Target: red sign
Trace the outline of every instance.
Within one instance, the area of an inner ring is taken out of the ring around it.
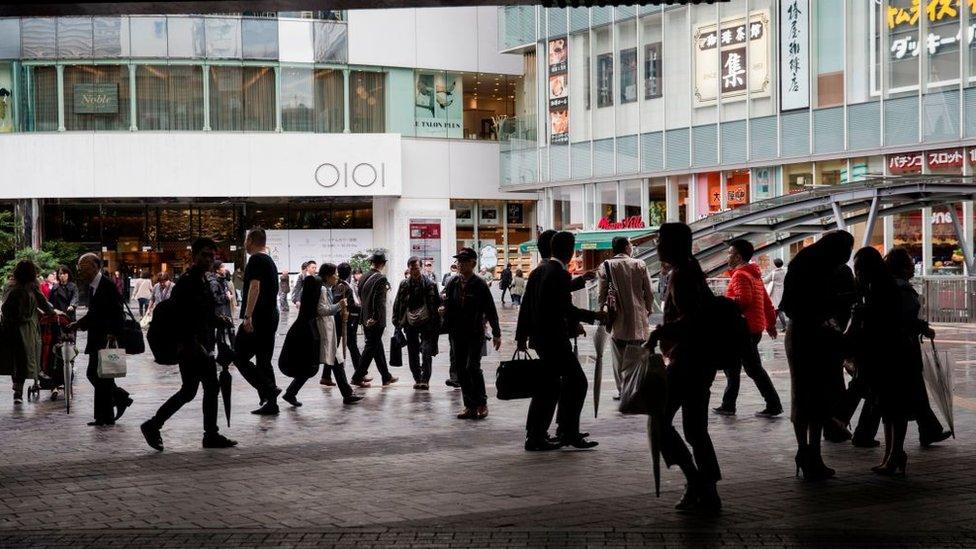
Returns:
[[[926,157],[927,163],[930,169],[937,169],[959,168],[963,165],[964,155],[962,149],[953,149],[926,153]]]
[[[599,229],[608,230],[631,229],[636,229],[646,227],[640,216],[634,216],[628,217],[618,222],[611,222],[605,217],[600,219],[597,226]]]
[[[440,239],[441,228],[440,223],[410,223],[410,239]]]
[[[922,172],[923,153],[905,153],[907,154],[888,155],[888,169],[891,174],[920,173]]]

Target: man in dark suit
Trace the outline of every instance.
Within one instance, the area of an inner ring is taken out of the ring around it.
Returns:
[[[587,434],[579,432],[579,420],[586,394],[588,383],[569,340],[579,334],[579,322],[592,323],[605,317],[605,313],[578,309],[572,303],[571,291],[581,283],[574,282],[566,267],[573,254],[576,238],[566,231],[551,235],[551,244],[543,245],[543,237],[550,238],[544,232],[539,239],[540,254],[551,251],[552,257],[538,266],[530,275],[531,295],[527,306],[525,300],[522,307],[531,311],[524,315],[521,311],[516,333],[517,347],[525,350],[527,341],[539,354],[544,369],[540,377],[540,387],[530,403],[526,426],[527,436],[525,448],[530,451],[550,450],[565,446],[590,449],[598,444],[587,439]],[[558,403],[559,410],[557,420],[557,441],[548,440],[547,432]],[[530,289],[527,284],[526,297],[530,296]]]
[[[79,281],[89,291],[88,314],[73,324],[73,328],[89,332],[85,352],[89,357],[87,376],[94,387],[94,420],[87,424],[91,426],[113,425],[133,402],[128,392],[118,387],[113,378],[99,378],[98,373],[99,351],[114,343],[122,330],[123,322],[122,297],[114,283],[102,271],[102,261],[96,254],[88,253],[80,258],[77,265],[77,273]]]

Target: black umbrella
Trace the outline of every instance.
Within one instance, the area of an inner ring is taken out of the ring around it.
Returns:
[[[229,338],[229,329],[222,331],[220,340],[217,343],[218,351],[216,361],[222,368],[219,377],[219,381],[220,391],[224,405],[225,412],[228,428],[230,424],[232,377],[228,369],[229,365],[233,362],[234,354],[233,350],[228,342]]]
[[[228,428],[230,424],[231,404],[231,397],[232,377],[227,366],[222,366],[222,370],[219,375],[219,379],[220,391],[224,405],[225,414]]]

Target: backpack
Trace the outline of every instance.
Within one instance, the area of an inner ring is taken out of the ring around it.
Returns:
[[[713,296],[707,304],[704,313],[704,333],[708,334],[712,344],[707,345],[707,364],[717,370],[722,370],[738,366],[749,351],[751,344],[751,334],[746,320],[738,303],[732,299],[722,296]]]
[[[176,300],[168,299],[159,303],[154,307],[146,338],[156,363],[164,365],[174,365],[178,363],[178,348],[180,322],[178,315]]]

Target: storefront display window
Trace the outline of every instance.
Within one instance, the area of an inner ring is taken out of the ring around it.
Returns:
[[[783,166],[783,180],[786,194],[792,194],[809,190],[814,189],[813,172],[813,165],[809,164],[796,164]]]
[[[23,129],[27,131],[58,131],[58,85],[56,68],[52,66],[30,66],[23,69],[24,78],[28,84],[24,89],[30,91],[26,112],[22,117]]]
[[[717,212],[721,210],[721,175],[717,172],[710,172],[712,173],[697,174],[696,179],[696,197],[697,201],[696,208],[700,218],[706,215]]]
[[[344,110],[343,75],[341,70],[327,69],[314,69],[314,93],[315,109],[314,114],[315,122],[314,131],[321,133],[341,133],[344,129]]]
[[[211,129],[218,131],[273,131],[275,123],[275,94],[274,71],[269,67],[259,67],[211,66],[210,71],[210,119]]]
[[[203,126],[203,75],[201,67],[185,65],[138,65],[136,69],[136,89],[137,127],[141,130],[201,130]]]
[[[648,210],[649,226],[654,227],[659,226],[667,221],[666,178],[655,178],[648,181]]]
[[[828,186],[832,186],[848,182],[847,171],[847,161],[843,159],[842,160],[824,161],[816,163],[817,177],[817,187]]]
[[[750,199],[750,171],[746,169],[726,172],[726,208],[733,209],[743,206],[749,203]]]
[[[297,131],[308,132],[313,130],[315,117],[314,106],[313,70],[307,68],[283,67],[280,72],[280,94],[282,125],[283,131]]]
[[[385,72],[351,71],[349,80],[350,112],[350,131],[354,133],[383,133],[385,129]]]
[[[583,187],[556,187],[552,189],[553,203],[552,207],[553,211],[553,228],[557,230],[583,230],[584,218]]]
[[[597,214],[598,218],[597,222],[598,226],[605,223],[613,223],[618,221],[617,196],[617,182],[610,182],[597,184],[597,188],[598,210]]]
[[[129,67],[116,65],[85,65],[83,66],[67,66],[64,70],[64,101],[65,129],[70,130],[128,130],[130,126],[129,87]]]
[[[516,116],[517,91],[521,86],[522,77],[483,73],[477,74],[431,73],[418,71],[415,76],[418,86],[416,112],[417,136],[454,137],[463,137],[467,139],[498,140],[498,126],[502,120]],[[433,104],[429,92],[433,92]]]

